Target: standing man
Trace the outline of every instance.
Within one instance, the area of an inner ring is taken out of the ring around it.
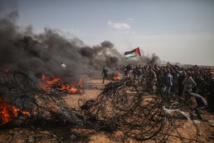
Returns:
[[[126,66],[124,69],[123,80],[129,79],[130,78],[129,71]]]
[[[157,79],[157,75],[153,69],[151,68],[153,67],[149,67],[149,73],[150,83],[152,87],[152,93],[155,93],[156,85]]]
[[[171,89],[173,85],[173,77],[168,69],[166,72],[166,98],[170,99],[169,98],[171,93]]]
[[[182,96],[183,91],[183,87],[184,87],[182,83],[185,78],[186,72],[185,71],[181,71],[179,74],[178,81],[178,95],[181,96]]]
[[[140,64],[137,69],[137,75],[138,85],[142,84],[141,83],[142,77],[142,68]]]
[[[183,90],[182,97],[185,97],[185,92],[188,91],[192,92],[192,88],[196,87],[197,85],[197,84],[191,76],[191,74],[192,73],[188,72],[187,71],[186,76],[182,83],[184,85]]]
[[[108,71],[106,67],[104,65],[102,73],[103,77],[103,84],[106,78],[107,80],[108,78]]]
[[[133,72],[133,77],[135,81],[137,74],[137,70],[138,68],[136,64],[135,69],[134,67],[132,74]]]

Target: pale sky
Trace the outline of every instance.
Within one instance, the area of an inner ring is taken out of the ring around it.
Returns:
[[[209,65],[214,66],[214,0],[0,0],[4,4],[0,6],[6,11],[18,10],[19,16],[17,20],[17,24],[22,27],[32,25],[34,33],[38,33],[43,32],[45,27],[58,30],[69,38],[77,37],[87,45],[93,46],[107,40],[113,43],[115,48],[122,54],[126,51],[131,50],[138,47],[142,50],[144,55],[152,55],[154,52],[162,61],[177,62],[186,64]]]

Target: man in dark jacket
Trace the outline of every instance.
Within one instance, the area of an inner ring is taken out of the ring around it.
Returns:
[[[103,77],[103,84],[106,78],[107,80],[108,78],[108,71],[106,67],[104,66],[102,73]]]
[[[178,95],[181,96],[182,96],[183,88],[183,87],[182,83],[185,78],[185,71],[182,71],[179,76],[178,79]]]

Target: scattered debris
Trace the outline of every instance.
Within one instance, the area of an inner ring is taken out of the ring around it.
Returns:
[[[88,129],[96,131],[103,131],[111,133],[115,133],[116,140],[122,142],[130,140],[131,141],[142,141],[165,142],[171,137],[177,138],[178,140],[188,142],[198,142],[199,136],[201,133],[197,126],[198,122],[191,121],[186,113],[188,107],[184,102],[178,101],[175,98],[169,101],[163,98],[162,92],[157,92],[157,95],[144,95],[133,80],[117,81],[111,82],[105,86],[102,92],[98,95],[96,99],[89,100],[80,105],[80,110],[77,111],[69,107],[59,94],[52,94],[47,92],[40,87],[39,84],[30,79],[26,74],[19,72],[0,72],[0,118],[1,116],[0,124],[5,130],[9,125],[13,127],[20,126],[28,126],[34,130],[38,127],[63,126],[78,127],[84,129]],[[51,142],[59,142],[66,138],[57,138],[56,133],[44,130],[41,130],[42,134],[52,137]],[[31,131],[27,138],[23,139],[27,142],[35,142],[40,141],[39,135],[34,135],[33,131]],[[8,135],[12,136],[13,139],[20,139],[23,133],[21,132],[8,131]],[[190,136],[183,135],[182,128],[191,126],[192,128],[191,132],[195,134]],[[70,135],[69,141],[78,140],[78,136],[68,131],[66,135]],[[214,120],[209,120],[210,125],[213,126]],[[3,105],[9,105],[7,111]],[[11,108],[18,112],[10,112]],[[186,121],[186,119],[190,120],[189,125]],[[5,118],[9,119],[5,123]],[[181,114],[184,118],[180,118]],[[178,118],[179,122],[176,121]]]

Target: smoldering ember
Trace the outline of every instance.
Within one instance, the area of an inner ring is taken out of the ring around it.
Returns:
[[[140,61],[132,60],[127,61],[114,47],[114,44],[109,41],[105,41],[93,47],[86,46],[82,41],[76,38],[72,39],[67,39],[52,29],[45,29],[44,33],[40,34],[34,34],[29,28],[22,32],[16,24],[10,19],[6,18],[0,20],[0,97],[0,142],[63,142],[164,142],[214,142],[213,136],[214,132],[213,125],[214,120],[213,107],[213,71],[212,67],[190,66],[184,66],[177,64],[173,64],[161,65],[161,61],[157,55],[153,54],[151,57],[143,56]],[[181,80],[185,79],[183,73],[191,73],[191,75],[197,83],[197,88],[192,90],[203,96],[204,100],[208,101],[208,107],[201,107],[200,114],[203,118],[193,117],[189,115],[190,101],[185,97],[181,96],[180,90]],[[167,96],[166,85],[163,80],[167,71],[172,72],[174,85],[169,96]],[[157,81],[152,84],[151,77],[152,70],[156,75]],[[108,68],[107,79],[103,75],[103,67]]]

